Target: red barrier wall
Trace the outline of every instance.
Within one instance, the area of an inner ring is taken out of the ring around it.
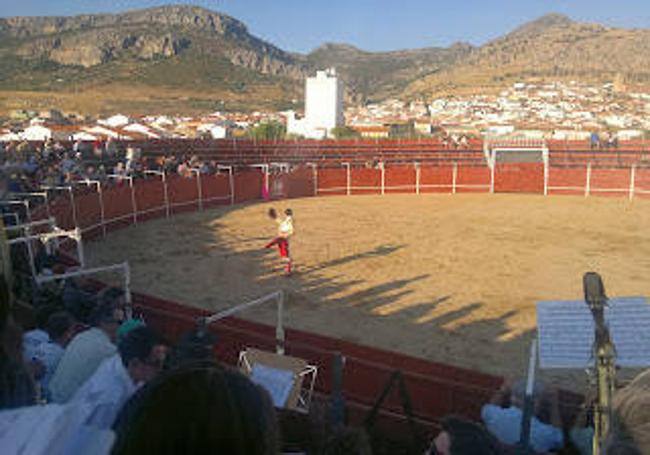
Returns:
[[[585,190],[587,175],[586,167],[569,168],[555,167],[549,167],[548,184],[548,194],[583,195]]]
[[[208,207],[222,205],[226,205],[231,203],[230,192],[230,183],[228,174],[218,174],[214,175],[201,175],[201,184],[203,203],[203,207]]]
[[[494,188],[494,192],[514,192],[537,193],[543,193],[544,189],[544,167],[543,163],[497,163],[495,167]]]
[[[420,193],[449,193],[452,191],[453,175],[453,166],[427,166],[423,165],[420,169]]]
[[[416,170],[414,165],[395,166],[391,165],[386,167],[385,172],[385,193],[416,193]]]
[[[485,192],[489,192],[491,177],[491,171],[487,165],[481,166],[474,166],[458,165],[456,183],[457,186],[456,191],[461,193],[466,192],[477,192],[481,193]]]
[[[326,168],[318,170],[317,178],[319,195],[337,195],[346,194],[347,177],[345,168]]]
[[[194,177],[182,177],[173,175],[174,176],[167,176],[168,194],[172,213],[178,213],[195,210],[198,206],[198,188],[197,179]]]
[[[248,171],[239,173],[234,175],[235,198],[235,202],[237,203],[260,199],[262,193],[263,175],[261,171]]]
[[[381,171],[378,169],[356,168],[351,168],[351,194],[381,194]]]
[[[604,196],[619,196],[629,194],[630,180],[630,169],[606,169],[592,168],[591,175],[590,192],[595,195]]]
[[[636,189],[634,195],[636,197],[650,197],[650,169],[636,169],[635,178],[635,185]]]
[[[138,217],[139,222],[166,215],[165,203],[164,186],[161,178],[153,177],[145,180],[139,180],[135,186],[136,204],[140,213]]]
[[[307,197],[315,195],[314,178],[314,172],[312,168],[304,167],[295,170],[289,174],[286,175],[286,189],[287,187],[286,196],[288,198]]]

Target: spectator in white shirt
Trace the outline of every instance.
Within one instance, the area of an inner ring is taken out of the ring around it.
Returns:
[[[92,375],[103,360],[114,355],[118,349],[114,344],[117,329],[124,319],[124,311],[112,302],[104,302],[96,307],[91,316],[92,327],[74,337],[67,347],[54,374],[49,382],[49,392],[53,402],[66,403],[84,382]]]
[[[139,327],[130,331],[120,342],[118,348],[119,353],[105,359],[95,372],[74,395],[71,402],[84,404],[89,412],[87,424],[104,429],[109,429],[124,404],[141,385],[152,379],[162,368],[165,350],[154,333],[148,327]]]
[[[65,312],[57,312],[50,316],[46,327],[49,337],[49,341],[38,346],[34,354],[34,359],[40,362],[44,369],[43,373],[38,382],[44,398],[48,399],[47,394],[48,384],[58,365],[72,336],[75,325],[75,321],[69,313]]]
[[[481,411],[482,420],[489,432],[493,435],[503,444],[513,446],[520,442],[520,437],[525,395],[525,381],[520,381],[511,386],[506,382],[492,399],[490,404],[484,405]],[[530,428],[530,446],[535,453],[544,453],[563,448],[563,434],[557,394],[556,390],[549,394],[548,399],[541,385],[536,383],[533,392],[533,415]],[[550,422],[543,422],[542,415],[546,404],[550,405]]]

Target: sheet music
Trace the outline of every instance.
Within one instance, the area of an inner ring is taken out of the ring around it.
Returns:
[[[586,303],[581,301],[543,301],[537,303],[537,314],[540,368],[586,368],[593,366],[592,349],[594,338],[594,323],[592,315]],[[611,298],[604,312],[617,353],[616,364],[622,367],[650,367],[650,306],[644,297]]]
[[[294,384],[293,372],[289,370],[281,370],[257,363],[253,365],[251,375],[251,380],[255,383],[265,388],[269,393],[275,407],[281,408],[285,407],[287,401]]]

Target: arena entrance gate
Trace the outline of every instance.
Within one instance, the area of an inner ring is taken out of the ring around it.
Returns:
[[[536,146],[522,146],[496,147],[486,150],[487,159],[493,174],[493,192],[500,193],[513,192],[546,194],[548,181],[548,148],[544,145]]]

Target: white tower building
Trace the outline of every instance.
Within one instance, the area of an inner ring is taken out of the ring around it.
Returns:
[[[317,71],[316,76],[307,78],[305,84],[305,117],[301,120],[296,120],[294,115],[289,115],[287,129],[289,133],[297,134],[310,138],[325,138],[333,128],[344,125],[343,104],[343,83],[339,79],[333,67],[323,71]]]

